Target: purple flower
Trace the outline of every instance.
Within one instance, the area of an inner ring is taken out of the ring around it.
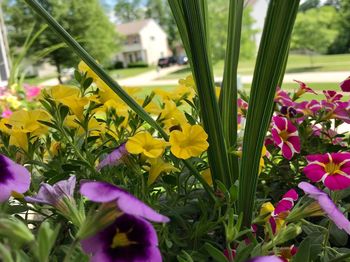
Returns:
[[[28,190],[30,186],[30,182],[31,178],[30,173],[25,167],[16,163],[4,155],[0,155],[0,202],[4,202],[4,201],[8,200],[12,192],[23,193]]]
[[[248,262],[282,262],[284,261],[280,258],[274,255],[270,255],[272,256],[263,256],[255,257],[247,261]]]
[[[169,221],[170,219],[158,213],[138,199],[126,191],[118,187],[108,183],[104,182],[86,182],[81,185],[80,190],[81,194],[87,197],[92,201],[100,203],[107,203],[115,201],[119,209],[125,213],[130,215],[139,216],[155,222],[162,222],[164,223]]]
[[[123,214],[117,218],[114,222],[93,236],[81,241],[82,246],[85,253],[93,255],[90,261],[93,262],[144,262],[148,261],[157,262],[163,261],[158,246],[158,240],[156,232],[152,225],[149,222],[142,218],[128,214]]]
[[[69,198],[73,198],[73,195],[76,182],[76,178],[75,176],[71,176],[68,180],[63,180],[58,182],[52,186],[46,183],[42,183],[37,195],[35,196],[29,197],[25,197],[26,202],[40,203],[49,205],[57,207],[61,201],[60,200],[65,197]]]
[[[336,205],[329,197],[326,193],[320,190],[316,187],[306,182],[302,182],[298,184],[298,187],[302,189],[305,193],[309,195],[309,197],[315,199],[318,203],[322,209],[327,215],[329,219],[333,221],[334,223],[338,228],[343,230],[350,234],[350,222],[344,215],[337,207]]]
[[[108,155],[101,161],[97,167],[97,170],[101,170],[103,167],[108,166],[118,165],[123,161],[123,157],[127,155],[128,155],[128,153],[125,147],[125,143],[123,143]]]

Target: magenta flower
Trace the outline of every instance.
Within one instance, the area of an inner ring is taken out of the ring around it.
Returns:
[[[27,100],[31,101],[31,100],[39,95],[41,91],[41,88],[36,86],[32,86],[27,84],[24,84],[24,88],[26,93],[26,96]]]
[[[299,84],[299,88],[295,94],[296,99],[297,98],[301,96],[303,94],[307,92],[312,93],[317,95],[317,93],[303,82],[301,81],[295,80],[293,80]]]
[[[302,170],[308,178],[313,182],[318,182],[322,181],[326,187],[332,190],[341,190],[350,187],[350,153],[343,152],[339,153],[332,153],[312,155],[307,156],[308,165]]]
[[[276,206],[274,212],[273,210],[273,215],[277,215],[283,212],[284,212],[288,211],[292,209],[294,205],[294,202],[298,200],[298,195],[297,193],[293,188],[283,195],[283,196]]]
[[[8,200],[12,192],[25,193],[29,189],[30,185],[31,176],[29,171],[23,166],[16,163],[9,158],[5,156],[0,154],[0,203]]]
[[[282,262],[284,261],[280,258],[274,255],[270,255],[272,256],[261,256],[252,258],[246,261],[249,262]]]
[[[285,106],[282,106],[280,110],[280,113],[286,117],[290,119],[290,118],[294,118],[297,114],[297,112],[295,108],[290,106],[289,107]]]
[[[108,166],[116,166],[122,163],[124,157],[128,155],[128,153],[125,147],[125,143],[123,143],[108,155],[101,161],[97,167],[97,170],[101,170],[103,167]]]
[[[338,228],[343,230],[349,234],[350,234],[350,222],[344,215],[337,207],[335,203],[332,201],[326,193],[320,190],[316,187],[306,182],[302,182],[297,186],[300,188],[307,194],[310,196],[308,197],[315,199],[326,214],[330,220],[332,220],[334,223]]]
[[[158,222],[169,222],[169,218],[166,217],[158,213],[138,199],[126,191],[118,187],[108,183],[104,182],[86,182],[81,185],[80,190],[81,194],[85,196],[92,201],[102,203],[116,202],[119,209],[123,212],[127,214],[145,218],[151,221]]]
[[[158,244],[158,240],[156,232],[152,225],[147,221],[139,217],[128,214],[124,214],[116,218],[114,222],[93,236],[81,241],[82,246],[85,253],[93,255],[90,261],[93,262],[146,262],[148,261],[161,262],[162,258],[159,250],[157,246]]]
[[[76,178],[75,176],[71,176],[68,180],[64,180],[60,181],[53,185],[50,185],[46,183],[42,183],[37,195],[30,197],[25,197],[25,200],[28,202],[45,204],[50,205],[55,207],[59,207],[62,204],[61,201],[64,197],[66,198],[73,199],[73,196],[76,182]]]
[[[343,92],[350,92],[350,76],[342,82],[339,84],[341,85],[339,85]]]
[[[5,118],[9,118],[12,114],[13,113],[9,108],[5,108],[2,113],[1,116],[1,117]]]
[[[343,96],[342,94],[338,94],[336,91],[332,90],[323,90],[323,92],[326,97],[327,102],[335,102],[340,101]]]
[[[293,125],[291,121],[284,117],[274,116],[273,119],[273,127],[271,131],[272,137],[276,145],[281,148],[283,157],[289,160],[292,158],[295,153],[300,153],[300,140],[299,140],[297,128]]]
[[[321,104],[317,101],[316,100],[313,100],[309,101],[305,101],[298,103],[296,103],[295,107],[298,113],[299,112],[304,114],[302,115],[309,116],[316,116],[316,115],[322,108]]]
[[[321,102],[322,107],[324,108],[325,114],[323,117],[323,120],[334,119],[338,119],[343,121],[347,123],[350,123],[350,121],[348,109],[349,103],[347,102],[335,101],[337,102],[330,102],[323,100]]]
[[[242,99],[240,98],[238,98],[237,101],[237,116],[238,124],[241,124],[243,117],[245,117],[247,112],[248,107],[248,103]]]
[[[294,106],[294,102],[293,101],[288,94],[288,93],[282,90],[278,87],[276,93],[274,100],[276,102],[283,106]]]

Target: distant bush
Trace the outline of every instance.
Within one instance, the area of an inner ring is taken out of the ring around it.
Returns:
[[[116,61],[113,66],[114,69],[123,69],[124,67],[124,65],[122,61]]]
[[[133,63],[129,63],[127,67],[130,68],[139,68],[148,67],[149,65],[147,63],[143,62],[135,62]]]

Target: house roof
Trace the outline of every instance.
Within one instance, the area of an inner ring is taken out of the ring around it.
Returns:
[[[117,31],[122,34],[126,35],[130,35],[137,34],[149,23],[153,20],[151,19],[147,19],[143,20],[139,20],[127,23],[117,25]]]

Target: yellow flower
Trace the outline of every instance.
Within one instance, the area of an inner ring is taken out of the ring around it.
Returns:
[[[207,149],[209,145],[207,141],[208,136],[200,125],[192,125],[186,124],[182,126],[182,131],[176,130],[171,132],[169,141],[171,146],[171,152],[177,157],[183,159],[187,159],[191,157],[199,156],[202,153]]]
[[[9,127],[9,119],[7,118],[2,118],[0,121],[0,131],[5,133],[7,134],[11,134],[11,129]]]
[[[265,215],[270,214],[275,210],[273,209],[275,209],[271,202],[268,202],[264,203],[261,207],[260,212],[260,216],[266,216],[265,218],[265,222],[266,221],[269,219],[270,215],[267,216]]]
[[[193,75],[191,75],[187,76],[185,79],[181,79],[178,81],[180,85],[181,85],[192,88],[193,90],[197,90],[195,82],[192,76]]]
[[[5,99],[5,101],[9,104],[10,104],[11,107],[15,109],[19,108],[21,104],[17,97],[13,95],[7,95]]]
[[[211,186],[213,184],[212,177],[211,173],[210,168],[208,168],[204,170],[201,175],[202,175],[202,176],[207,183],[207,184]]]
[[[166,129],[169,130],[171,127],[186,124],[187,120],[183,112],[178,109],[174,101],[170,100],[166,100],[164,103],[164,108],[161,112],[160,119],[164,124]]]
[[[190,87],[184,85],[180,85],[175,89],[171,91],[166,91],[163,89],[159,89],[161,88],[154,89],[155,94],[161,97],[163,101],[170,100],[178,101],[182,98],[186,98],[191,100],[194,97],[195,93],[194,89],[193,89]]]
[[[48,95],[56,101],[70,108],[73,113],[80,119],[84,118],[83,117],[83,114],[84,108],[89,102],[89,98],[85,97],[81,97],[81,94],[79,89],[75,87],[71,86],[63,85],[58,85],[50,88],[50,89],[44,91],[48,93]]]
[[[12,127],[12,131],[16,131],[25,133],[29,133],[29,132],[33,135],[40,135],[45,133],[48,131],[48,127],[38,122],[38,120],[46,121],[50,121],[50,117],[46,112],[46,111],[38,109],[39,110],[34,110],[28,111],[22,110],[16,111],[10,116],[8,124]]]
[[[28,150],[28,138],[26,133],[19,131],[12,131],[11,134],[9,142],[10,145],[13,145],[21,148],[26,151]]]
[[[160,157],[158,158],[152,158],[147,161],[151,164],[151,166],[146,168],[149,170],[148,185],[150,185],[158,178],[161,173],[167,173],[173,171],[179,171],[177,172],[181,171],[175,167],[171,164],[166,162],[161,158]]]
[[[126,148],[129,153],[134,154],[142,154],[150,158],[157,158],[161,156],[162,155],[167,144],[166,142],[160,139],[153,138],[148,132],[141,132],[134,135],[135,136],[129,138],[126,144]]]
[[[78,65],[78,70],[83,73],[86,73],[89,78],[90,76],[93,80],[94,81],[98,80],[99,78],[95,72],[83,61],[79,61],[81,62]]]
[[[100,122],[94,117],[92,117],[89,121],[88,125],[88,129],[89,135],[94,136],[99,136],[100,134],[105,132],[105,123],[101,122]],[[77,131],[76,131],[78,135],[82,135],[86,133],[85,132],[82,126],[77,122],[78,120],[78,118],[74,115],[70,115],[65,118],[65,122],[64,122],[66,126],[73,129],[77,129]]]

